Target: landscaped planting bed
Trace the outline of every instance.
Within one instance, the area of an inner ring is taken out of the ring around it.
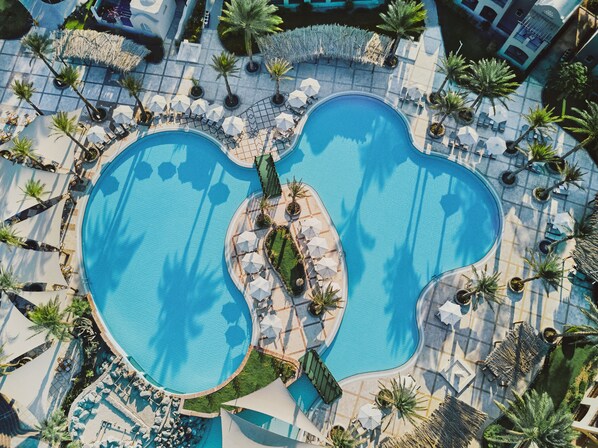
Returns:
[[[305,287],[305,269],[302,258],[290,232],[287,227],[280,226],[273,229],[267,236],[265,242],[266,251],[270,261],[289,292],[294,295],[298,295],[302,293]]]
[[[17,0],[0,0],[0,39],[18,39],[27,33],[31,27],[33,23],[32,17],[23,5]]]

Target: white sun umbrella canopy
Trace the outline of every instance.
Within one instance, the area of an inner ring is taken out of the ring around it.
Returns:
[[[507,121],[508,117],[508,110],[503,104],[499,104],[494,106],[490,105],[488,109],[488,114],[489,118],[493,120],[497,123],[502,123]]]
[[[224,113],[224,109],[223,106],[214,105],[207,110],[206,115],[205,115],[208,120],[215,122],[219,121],[222,117]]]
[[[307,96],[312,97],[316,96],[319,92],[321,87],[319,82],[315,79],[311,78],[307,78],[302,81],[300,85],[300,88]]]
[[[562,233],[567,234],[573,232],[575,225],[575,221],[571,215],[567,212],[561,212],[556,215],[552,223],[552,226]]]
[[[370,403],[361,406],[358,415],[357,419],[365,430],[372,430],[377,428],[381,425],[382,421],[383,415],[380,409],[372,404]]]
[[[462,317],[461,308],[459,305],[449,300],[439,308],[439,312],[438,316],[443,323],[447,325],[453,325],[460,321]]]
[[[251,297],[258,301],[262,301],[271,295],[272,286],[270,282],[261,276],[249,283],[249,290]]]
[[[479,136],[476,130],[469,126],[464,126],[459,129],[457,133],[457,137],[461,145],[465,145],[471,147],[475,146],[479,140]]]
[[[309,241],[307,245],[310,255],[314,258],[319,258],[323,257],[328,250],[329,250],[328,243],[325,238],[319,237],[314,237]]]
[[[198,115],[202,115],[206,113],[208,109],[209,105],[207,101],[203,99],[200,98],[193,101],[190,106],[190,110],[192,114]]]
[[[263,256],[256,252],[252,252],[245,255],[244,256],[241,261],[241,265],[246,272],[252,274],[259,272],[263,267],[265,263]]]
[[[186,96],[181,95],[177,95],[172,99],[171,104],[171,109],[176,112],[179,113],[184,113],[189,109],[190,105],[190,99]]]
[[[126,105],[119,105],[114,109],[112,117],[113,121],[118,124],[123,124],[131,122],[133,119],[134,114],[133,110],[130,106]]]
[[[288,100],[288,104],[292,107],[296,108],[300,108],[305,106],[307,102],[307,96],[303,91],[299,90],[295,90],[289,94]]]
[[[88,142],[95,144],[96,143],[105,143],[106,133],[105,129],[100,126],[96,125],[92,127],[91,127],[88,132],[86,136]]]
[[[506,142],[502,137],[496,136],[491,136],[486,142],[486,152],[492,155],[498,155],[504,153],[507,147]]]
[[[154,113],[160,113],[164,112],[165,108],[166,108],[167,102],[164,96],[160,95],[154,95],[151,99],[150,103],[149,104],[149,110]]]
[[[260,328],[262,335],[269,339],[276,338],[282,330],[283,326],[281,319],[275,314],[269,314],[264,317],[260,323]]]
[[[407,90],[407,96],[408,96],[412,99],[419,99],[423,96],[423,92],[421,87],[417,85],[412,85],[414,86],[410,86]]]
[[[242,133],[244,129],[245,125],[244,121],[239,117],[233,116],[225,118],[222,124],[222,128],[225,133],[230,136],[236,136]]]
[[[293,116],[290,114],[283,112],[278,115],[275,119],[276,126],[279,130],[283,131],[287,131],[293,128],[295,124],[294,121]]]
[[[329,278],[333,276],[337,273],[338,263],[337,261],[333,259],[328,257],[324,257],[319,260],[315,265],[315,270],[321,277],[325,278]]]
[[[251,252],[256,250],[258,243],[258,239],[255,233],[250,231],[245,231],[238,236],[236,247],[241,252]]]
[[[314,217],[303,220],[300,224],[301,230],[301,234],[308,239],[318,236],[320,234],[322,227],[321,221]]]

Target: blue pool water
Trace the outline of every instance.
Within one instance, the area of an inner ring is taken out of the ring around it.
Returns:
[[[251,330],[245,302],[230,280],[223,259],[223,244],[228,222],[245,196],[259,188],[255,171],[237,167],[203,137],[183,132],[170,132],[141,139],[109,166],[91,195],[83,227],[83,247],[85,266],[97,306],[113,337],[155,381],[177,391],[192,392],[216,385],[233,372],[245,353]],[[420,340],[414,312],[420,291],[435,275],[480,260],[493,246],[501,227],[498,206],[491,192],[477,176],[453,162],[419,153],[411,145],[407,127],[396,112],[377,99],[360,95],[343,95],[324,102],[311,113],[294,151],[276,164],[282,180],[296,176],[316,189],[338,230],[345,252],[348,271],[349,296],[344,318],[334,343],[322,356],[338,380],[361,373],[398,367],[412,356]]]

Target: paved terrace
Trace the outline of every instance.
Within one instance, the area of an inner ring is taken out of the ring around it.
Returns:
[[[469,366],[489,353],[493,341],[502,339],[513,321],[525,320],[538,329],[551,324],[559,330],[565,323],[581,323],[584,291],[565,281],[562,290],[546,294],[539,282],[528,285],[522,297],[511,296],[494,312],[484,305],[476,313],[470,312],[453,331],[443,326],[434,315],[438,305],[453,295],[462,280],[460,274],[441,278],[422,300],[424,349],[403,370],[403,374],[412,373],[427,401],[427,416],[436,408],[446,393],[454,393],[437,372],[451,359],[458,358]],[[495,161],[468,154],[452,154],[456,162],[474,165],[492,184],[501,199],[505,216],[503,239],[489,265],[501,271],[505,282],[512,276],[524,272],[523,257],[527,248],[532,247],[542,239],[546,222],[559,211],[570,211],[578,218],[583,215],[586,204],[598,191],[598,169],[581,150],[572,159],[585,167],[584,190],[572,189],[566,197],[553,198],[549,204],[539,204],[531,199],[531,190],[538,185],[547,185],[555,180],[551,176],[525,172],[520,174],[518,186],[505,189],[497,180],[503,170],[521,163],[523,159],[498,156]],[[282,83],[283,91],[292,91],[305,77],[314,77],[322,83],[321,98],[335,92],[355,90],[370,92],[380,96],[403,111],[409,120],[416,141],[423,151],[450,153],[446,141],[430,141],[425,134],[432,114],[425,108],[419,113],[413,105],[400,106],[398,94],[403,86],[417,84],[430,91],[442,83],[442,75],[435,73],[435,65],[443,51],[433,1],[425,0],[430,18],[422,43],[392,71],[356,66],[350,67],[342,61],[299,64],[291,74],[293,79]],[[176,53],[170,42],[167,57],[161,64],[153,65],[142,64],[136,72],[143,77],[148,96],[159,93],[169,96],[178,93],[186,93],[191,85],[190,76],[199,78],[209,100],[221,102],[225,95],[224,84],[216,80],[216,75],[206,63],[220,48],[215,31],[208,30],[204,33],[199,64],[189,64],[176,61]],[[20,113],[31,112],[14,98],[8,87],[13,78],[31,78],[39,92],[33,98],[45,111],[72,110],[82,105],[73,92],[55,90],[43,64],[28,57],[16,41],[0,42],[0,94],[3,111],[18,109]],[[378,378],[374,376],[343,381],[344,397],[331,408],[320,406],[316,411],[320,422],[345,424],[355,416],[360,405],[373,399],[371,393],[377,389]],[[130,97],[116,85],[117,76],[100,67],[86,69],[84,93],[91,99],[108,106],[133,103]],[[480,370],[476,370],[476,377],[472,385],[458,397],[494,417],[499,413],[492,400],[504,401],[506,392],[489,383]],[[512,138],[523,123],[520,114],[539,102],[542,86],[530,77],[519,88],[509,104],[510,112],[505,138]],[[263,67],[261,73],[253,76],[243,73],[232,81],[233,90],[241,97],[242,105],[239,111],[271,95],[273,84]],[[565,151],[574,144],[574,140],[559,129],[552,139]],[[522,380],[516,388],[523,390],[528,381]],[[76,234],[72,231],[68,240],[74,245]],[[492,131],[480,130],[481,137],[489,136]],[[449,122],[447,136],[457,124]]]

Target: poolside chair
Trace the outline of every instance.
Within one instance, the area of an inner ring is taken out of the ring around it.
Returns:
[[[401,91],[399,95],[399,101],[401,102],[401,106],[403,105],[406,100],[407,102],[407,87],[403,86]]]
[[[422,94],[422,95],[420,98],[417,102],[417,111],[418,115],[422,113],[424,109],[425,99],[425,95]]]
[[[499,123],[498,130],[498,132],[503,133],[505,132],[506,128],[506,121],[504,122]]]
[[[478,117],[476,124],[476,128],[477,127],[483,126],[485,121],[488,116],[489,115],[485,112],[482,112]]]

